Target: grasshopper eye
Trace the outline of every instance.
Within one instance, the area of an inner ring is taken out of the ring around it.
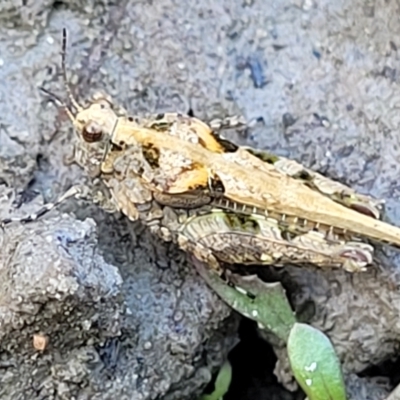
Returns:
[[[105,109],[110,110],[108,109],[113,109],[112,103],[107,99],[103,97],[95,100],[95,103],[98,104],[100,109]]]
[[[103,133],[102,127],[97,123],[93,121],[89,121],[84,127],[82,131],[82,136],[85,141],[89,143],[92,143],[100,141],[102,139]]]

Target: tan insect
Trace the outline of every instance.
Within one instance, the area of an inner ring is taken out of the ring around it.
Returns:
[[[131,220],[140,220],[165,240],[173,240],[183,249],[218,270],[221,264],[314,264],[321,267],[340,266],[349,271],[360,271],[373,262],[373,248],[367,241],[375,241],[400,246],[400,229],[380,220],[380,201],[358,194],[350,188],[307,169],[296,162],[251,149],[237,146],[218,136],[211,127],[198,119],[174,113],[141,118],[118,113],[109,98],[97,97],[84,108],[73,97],[67,83],[65,68],[65,50],[66,36],[64,31],[62,66],[64,81],[73,109],[45,90],[67,113],[79,138],[75,150],[75,161],[106,187],[108,195],[97,202],[110,211],[120,211]],[[55,203],[47,205],[35,215],[19,220],[28,221],[40,216],[70,196],[88,196],[86,189],[74,187]],[[9,218],[3,224],[16,219]]]

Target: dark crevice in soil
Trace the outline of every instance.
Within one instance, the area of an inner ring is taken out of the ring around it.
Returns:
[[[255,322],[243,318],[239,330],[240,343],[230,352],[229,359],[232,366],[232,380],[230,388],[224,400],[299,400],[305,397],[301,392],[291,393],[284,389],[278,382],[273,372],[277,359],[271,346],[264,340],[258,336]]]
[[[390,383],[395,387],[400,384],[400,357],[394,359],[388,359],[377,365],[373,365],[365,369],[362,373],[358,374],[361,377],[376,377],[380,376],[382,377],[386,377],[390,379]]]

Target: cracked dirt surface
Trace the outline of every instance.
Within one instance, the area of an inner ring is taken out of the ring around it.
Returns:
[[[61,29],[66,26],[69,35],[68,70],[75,94],[82,100],[100,88],[131,112],[187,111],[191,106],[197,116],[206,120],[238,113],[265,120],[246,137],[230,132],[232,140],[286,155],[362,191],[387,200],[387,220],[400,225],[398,178],[400,162],[399,136],[398,11],[397,2],[291,0],[264,2],[258,0],[206,1],[191,5],[176,1],[140,2],[129,0],[118,2],[60,2],[48,1],[7,1],[0,4],[0,215],[24,214],[65,191],[71,184],[85,180],[79,168],[62,164],[72,136],[65,115],[54,108],[37,90],[39,85],[57,93],[64,93],[60,76]],[[177,250],[156,242],[138,226],[105,215],[94,207],[71,201],[47,218],[23,227],[11,226],[1,238],[0,272],[3,276],[0,317],[2,334],[0,365],[5,371],[1,378],[1,398],[29,398],[96,398],[175,399],[191,398],[199,393],[235,341],[235,316],[210,292]],[[340,271],[322,271],[287,268],[285,277],[294,305],[315,326],[329,334],[348,373],[356,373],[398,353],[399,322],[398,253],[388,249],[379,250],[377,266],[367,273],[352,276]],[[42,355],[35,352],[31,344],[36,331],[49,335],[49,348]],[[360,382],[351,398],[362,399],[372,390],[360,390]],[[284,381],[284,365],[280,373]]]

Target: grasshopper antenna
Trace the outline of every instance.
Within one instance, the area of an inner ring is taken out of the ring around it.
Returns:
[[[63,108],[72,122],[76,121],[75,120],[75,117],[73,113],[69,107],[56,95],[53,93],[42,87],[39,87],[39,90],[45,94],[59,107]]]
[[[79,112],[83,110],[83,109],[76,100],[73,95],[67,79],[66,66],[66,56],[67,36],[67,32],[66,28],[63,28],[62,46],[62,50],[61,54],[62,58],[62,72],[65,89],[67,93],[69,99],[74,108]],[[51,97],[56,101],[57,101],[54,95]]]

